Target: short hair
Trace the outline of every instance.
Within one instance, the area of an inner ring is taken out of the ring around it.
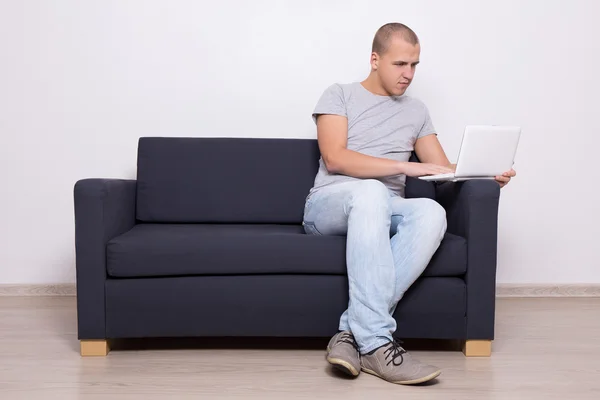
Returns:
[[[418,45],[419,40],[415,32],[407,26],[401,23],[387,23],[378,29],[373,40],[372,51],[380,55],[384,54],[388,49],[390,44],[390,40],[393,36],[398,35],[407,42],[413,45]]]

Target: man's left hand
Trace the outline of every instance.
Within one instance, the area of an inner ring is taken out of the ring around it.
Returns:
[[[511,178],[516,176],[516,171],[513,169],[509,170],[511,171],[506,172],[502,175],[500,176],[496,176],[495,179],[500,185],[501,188],[505,186],[510,182]]]

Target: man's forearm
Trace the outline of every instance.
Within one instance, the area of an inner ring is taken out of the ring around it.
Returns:
[[[398,161],[382,158],[370,156],[354,151],[346,149],[341,149],[328,157],[324,157],[324,161],[327,168],[330,173],[341,174],[363,179],[378,178],[396,175],[403,173],[403,163]]]

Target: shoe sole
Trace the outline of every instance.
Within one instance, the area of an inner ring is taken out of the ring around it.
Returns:
[[[348,362],[342,359],[329,357],[330,350],[328,347],[327,351],[327,355],[326,360],[333,366],[339,370],[345,373],[354,377],[358,376],[360,372],[360,369],[358,370]]]
[[[382,379],[395,384],[409,385],[413,385],[423,383],[431,380],[437,378],[441,373],[441,369],[429,375],[417,379],[402,381],[391,381],[386,379],[374,371],[363,367],[360,369],[366,373],[376,376]]]

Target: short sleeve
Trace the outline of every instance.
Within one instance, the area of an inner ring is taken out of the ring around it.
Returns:
[[[424,114],[424,121],[418,133],[417,138],[418,139],[428,135],[435,134],[436,134],[436,131],[427,108],[424,104],[423,106]]]
[[[342,88],[339,84],[334,84],[326,89],[320,98],[312,114],[313,120],[316,124],[317,116],[324,114],[332,114],[347,117],[347,111]]]

